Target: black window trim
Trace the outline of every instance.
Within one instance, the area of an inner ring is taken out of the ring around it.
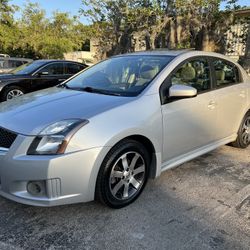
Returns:
[[[186,98],[176,98],[172,99],[167,97],[168,98],[166,98],[164,93],[168,93],[170,86],[171,88],[171,84],[170,80],[172,76],[176,73],[179,68],[189,61],[192,61],[198,59],[206,59],[208,63],[210,74],[210,89],[198,92],[197,95],[200,95],[214,90],[213,69],[212,71],[211,65],[211,61],[209,56],[202,56],[198,55],[200,56],[193,56],[186,59],[177,65],[173,71],[169,74],[160,87],[160,95],[161,105],[164,105],[169,103],[172,102],[184,99]],[[191,97],[194,98],[196,97]]]
[[[213,56],[209,56],[210,63],[213,77],[213,90],[221,89],[237,85],[243,83],[243,79],[241,71],[239,67],[234,63],[226,59],[218,57]],[[217,60],[221,60],[227,63],[232,66],[234,66],[234,70],[235,74],[237,74],[238,76],[238,82],[228,84],[228,85],[217,86],[217,82],[215,70],[214,64],[213,62]],[[236,68],[238,72],[238,74],[235,70]]]

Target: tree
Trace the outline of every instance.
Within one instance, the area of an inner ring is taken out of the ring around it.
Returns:
[[[11,5],[9,4],[9,0],[0,0],[0,21],[1,25],[6,25],[10,26],[12,25],[14,20],[13,18],[13,14],[17,8],[17,6]]]
[[[70,16],[69,13],[55,12],[50,19],[46,15],[46,11],[42,9],[37,3],[28,2],[20,12],[22,17],[18,20],[15,21],[14,14],[18,7],[9,4],[9,1],[5,0],[0,0],[0,49],[1,53],[7,53],[13,56],[26,57],[35,59],[44,58],[63,58],[64,53],[81,49],[85,41],[88,40],[91,30],[88,26],[83,25],[79,20],[79,18]]]
[[[225,1],[221,0],[147,0],[140,1],[136,0],[108,0],[104,1],[100,0],[83,0],[83,4],[89,9],[81,9],[82,13],[90,19],[98,31],[98,39],[102,41],[100,45],[103,49],[104,56],[106,51],[106,55],[123,53],[135,50],[138,47],[143,47],[147,49],[162,48],[185,48],[194,47],[200,49],[220,50],[223,43],[224,34],[229,25],[232,21],[232,12],[229,11],[225,13],[220,11],[220,5],[223,1],[227,3],[227,9],[238,8],[236,0]]]
[[[8,49],[13,46],[16,41],[16,36],[17,32],[13,15],[16,10],[18,9],[17,6],[11,5],[9,4],[9,0],[0,0],[0,51],[3,53],[7,53],[12,52]]]

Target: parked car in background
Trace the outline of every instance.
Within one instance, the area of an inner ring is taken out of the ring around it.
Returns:
[[[7,54],[0,54],[0,58],[8,58],[11,57]]]
[[[220,54],[194,51],[152,51],[116,56],[95,65],[56,87],[30,94],[0,105],[0,173],[1,179],[0,194],[12,200],[26,204],[42,206],[52,206],[80,202],[86,202],[96,199],[113,208],[120,208],[129,204],[139,197],[149,178],[155,178],[165,171],[228,143],[239,148],[246,148],[250,143],[250,79],[240,65]]]
[[[70,61],[58,60],[38,60],[21,66],[12,71],[8,74],[0,75],[0,93],[1,101],[6,101],[22,95],[27,93],[51,87],[55,86],[69,78],[87,67],[87,65],[75,62]]]
[[[4,55],[1,57],[0,55],[0,74],[8,73],[18,67],[25,64],[32,62],[34,60],[22,58],[11,58],[7,56],[9,55],[5,55],[1,54]]]

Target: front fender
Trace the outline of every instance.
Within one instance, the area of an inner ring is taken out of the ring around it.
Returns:
[[[0,93],[4,88],[5,87],[7,86],[11,83],[9,82],[1,82],[1,79],[0,82]]]
[[[162,117],[160,99],[158,93],[157,95],[143,96],[134,101],[107,111],[88,120],[91,121],[79,130],[72,138],[66,150],[66,153],[81,150],[87,150],[93,148],[102,148],[102,149],[98,156],[97,165],[92,169],[93,181],[97,176],[101,164],[109,151],[112,147],[125,138],[137,135],[145,137],[153,144],[155,150],[156,168],[152,177],[160,176],[161,170],[161,166],[162,158],[161,160],[162,146]]]
[[[162,117],[160,100],[159,95],[152,95],[150,96],[143,96],[140,98],[97,115],[89,119],[89,123],[80,129],[73,137],[68,145],[67,152],[82,150],[98,147],[113,147],[116,143],[125,138],[134,135],[142,135],[149,139],[155,147],[156,152],[162,152]]]

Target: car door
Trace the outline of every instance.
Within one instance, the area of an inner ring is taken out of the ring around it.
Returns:
[[[65,80],[64,78],[65,74],[64,73],[64,67],[63,62],[56,62],[54,63],[49,63],[48,65],[44,66],[36,72],[32,81],[32,89],[33,91],[47,88],[55,86],[59,84]]]
[[[217,106],[218,112],[218,125],[216,128],[217,139],[222,139],[233,135],[238,132],[239,127],[240,123],[243,118],[245,114],[245,110],[247,106],[247,92],[246,83],[241,82],[241,75],[239,70],[237,66],[233,63],[223,59],[217,58],[212,58],[213,69],[214,75],[215,88],[214,92],[215,100]]]
[[[86,68],[87,66],[80,64],[76,63],[66,62],[65,64],[64,62],[65,74],[65,80],[69,78]]]
[[[212,86],[211,69],[207,58],[201,57],[197,57],[188,60],[179,65],[166,80],[164,83],[167,87],[161,88],[161,91],[165,91],[165,94],[161,92],[161,95],[166,96],[162,105],[163,125],[163,162],[168,162],[183,155],[191,152],[207,145],[215,140],[215,135],[214,130],[216,126],[217,112],[216,106],[214,102],[214,94],[211,90]],[[175,84],[191,86],[197,89],[198,94],[195,98],[172,99],[168,98],[168,89]]]

